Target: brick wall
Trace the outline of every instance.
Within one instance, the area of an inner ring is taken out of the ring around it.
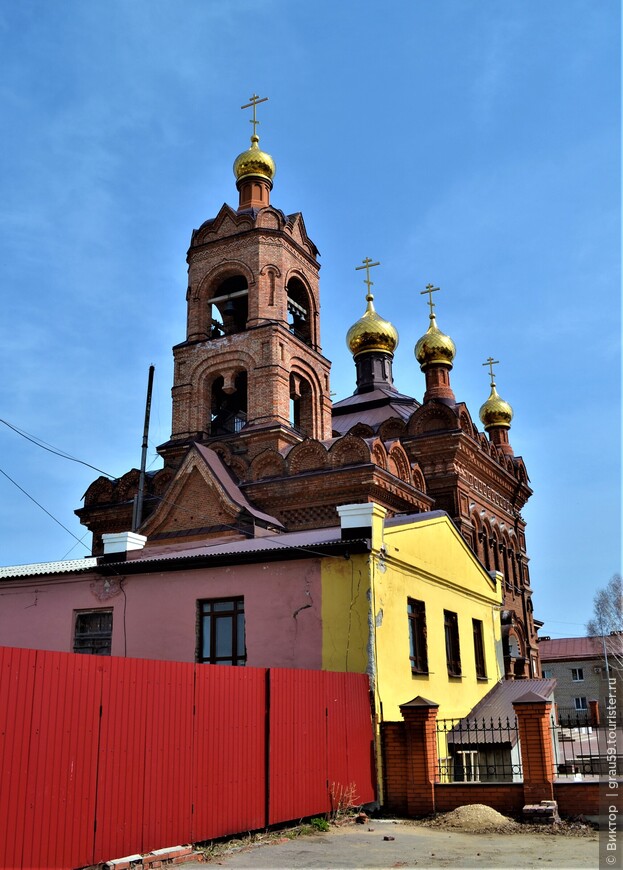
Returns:
[[[599,782],[554,782],[554,799],[558,801],[559,813],[564,816],[593,815],[599,815]]]
[[[407,784],[408,770],[406,762],[406,734],[403,722],[384,722],[381,727],[381,738],[383,761],[385,806],[388,811],[403,815],[407,814]]]
[[[504,814],[517,815],[521,813],[524,803],[523,783],[444,783],[435,785],[435,812],[448,812],[460,806],[477,803],[489,806]]]
[[[437,767],[436,726],[436,706],[421,697],[400,708],[405,721],[383,723],[381,727],[381,745],[383,756],[385,807],[388,811],[412,817],[424,816],[436,812],[447,812],[462,805],[479,803],[492,807],[503,814],[520,815],[524,806],[545,799],[555,799],[561,816],[599,815],[599,782],[554,782],[550,735],[548,725],[552,707],[548,702],[538,701],[536,695],[514,704],[519,723],[524,781],[511,783],[482,783],[478,782],[438,783],[429,788],[430,779],[435,779]]]

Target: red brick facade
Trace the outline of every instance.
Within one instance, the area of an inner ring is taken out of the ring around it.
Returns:
[[[212,506],[210,486],[176,486],[176,498],[189,499],[187,524],[163,502],[194,442],[214,449],[249,502],[291,531],[337,525],[337,504],[375,501],[391,515],[439,509],[446,511],[487,570],[504,574],[503,642],[507,677],[520,678],[540,674],[522,508],[531,494],[523,461],[512,453],[507,430],[491,430],[490,437],[478,430],[466,406],[455,400],[450,381],[451,363],[426,367],[424,403],[398,393],[391,377],[392,351],[356,356],[357,388],[353,397],[331,405],[329,360],[321,353],[318,250],[309,238],[301,213],[287,215],[270,205],[271,179],[251,174],[238,181],[240,196],[238,211],[224,204],[217,215],[193,232],[188,253],[187,325],[185,338],[175,348],[171,439],[159,448],[165,468],[147,479],[144,529],[150,536],[173,534],[190,539],[222,532],[225,521]],[[114,484],[101,478],[88,489],[79,519],[93,532],[93,553],[101,553],[101,534],[130,528],[137,473],[133,470]],[[226,521],[236,530],[236,511]]]

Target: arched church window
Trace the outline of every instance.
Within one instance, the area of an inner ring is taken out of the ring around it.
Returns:
[[[290,374],[290,422],[291,426],[303,434],[311,436],[313,432],[313,394],[309,383],[302,377],[295,374]]]
[[[246,278],[240,275],[236,275],[226,279],[217,285],[209,301],[209,337],[214,338],[245,331],[248,315],[248,286]]]
[[[514,635],[509,635],[508,641],[509,649],[509,655],[513,658],[520,658],[520,652],[519,645],[517,639]]]
[[[488,535],[486,530],[479,532],[479,538],[481,545],[482,560],[487,571],[491,571],[491,565],[489,544],[489,540]]]
[[[221,375],[214,380],[211,387],[210,424],[210,435],[224,435],[238,433],[247,422],[247,371],[237,373],[232,385],[225,389],[225,380]]]
[[[290,331],[298,338],[308,345],[312,346],[312,335],[310,303],[307,290],[303,282],[293,276],[288,282],[286,287],[287,301],[288,320]]]

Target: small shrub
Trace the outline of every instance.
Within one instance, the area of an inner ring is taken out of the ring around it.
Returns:
[[[329,831],[330,827],[328,821],[324,818],[319,817],[315,817],[311,819],[310,824],[316,831],[323,832]]]

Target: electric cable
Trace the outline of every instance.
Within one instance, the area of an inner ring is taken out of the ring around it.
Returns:
[[[31,435],[24,430],[22,430],[0,417],[0,423],[4,423],[9,428],[30,442],[55,455],[83,465],[97,471],[112,480],[116,480],[116,477],[91,464],[77,458],[48,444],[35,436]]]
[[[83,544],[88,551],[89,548],[77,536],[55,517],[24,489],[4,471],[0,467],[0,473],[3,475],[21,491],[25,495],[42,510],[53,520],[74,538],[79,543]]]

